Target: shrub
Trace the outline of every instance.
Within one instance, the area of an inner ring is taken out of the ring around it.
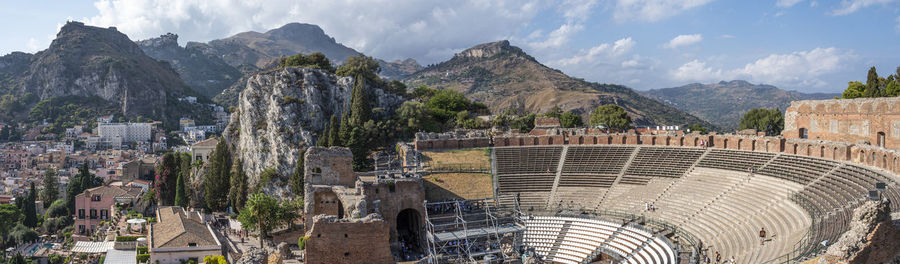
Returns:
[[[150,254],[140,254],[136,256],[136,259],[138,263],[144,263],[148,262],[150,258]]]
[[[224,256],[218,255],[212,255],[208,256],[205,256],[203,260],[203,263],[208,264],[227,264],[226,260],[225,260]]]
[[[147,254],[148,252],[148,247],[146,246],[140,246],[142,247],[138,247],[137,246],[136,251],[138,255],[144,254]]]
[[[298,245],[300,249],[301,250],[305,250],[305,244],[309,237],[307,236],[300,236],[298,240]]]

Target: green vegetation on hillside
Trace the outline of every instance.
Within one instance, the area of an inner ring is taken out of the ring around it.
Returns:
[[[853,81],[848,83],[848,88],[842,93],[841,98],[844,99],[863,98],[886,97],[895,97],[900,95],[900,67],[897,67],[895,74],[892,74],[886,77],[880,77],[877,72],[875,67],[873,66],[868,71],[866,83],[864,84],[858,81]]]
[[[776,109],[755,108],[747,112],[740,121],[740,129],[755,129],[758,131],[765,131],[767,136],[775,136],[780,135],[784,127],[784,115],[780,110]]]

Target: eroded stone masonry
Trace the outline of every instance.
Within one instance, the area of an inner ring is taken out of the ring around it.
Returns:
[[[858,144],[868,144],[893,149],[900,149],[900,98],[872,98],[794,101],[785,113],[785,127],[781,136],[790,139],[794,138],[836,141]]]

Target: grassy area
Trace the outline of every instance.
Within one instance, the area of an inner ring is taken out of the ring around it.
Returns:
[[[435,173],[424,177],[425,194],[428,201],[439,201],[449,199],[470,199],[487,198],[492,197],[492,179],[490,174],[472,173]]]
[[[481,168],[490,169],[490,150],[486,148],[480,148],[478,149],[466,149],[458,150],[436,151],[429,151],[421,152],[424,161],[427,166],[435,168],[444,167],[458,167]]]

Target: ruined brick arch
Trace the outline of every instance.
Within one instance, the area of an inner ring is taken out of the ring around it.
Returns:
[[[805,155],[808,156],[813,156],[812,149],[811,150],[811,145],[806,145]]]
[[[756,151],[756,140],[751,140],[750,150],[752,151]]]
[[[832,157],[830,158],[835,159],[837,160],[839,156],[838,153],[838,148],[836,147],[834,147],[832,153]]]
[[[825,146],[821,146],[820,148],[819,155],[818,157],[825,158]]]
[[[583,136],[579,136],[578,140],[578,144],[584,144],[584,138]]]
[[[868,164],[866,158],[866,154],[864,150],[861,150],[859,151],[858,160],[859,158],[858,162],[865,164]]]
[[[518,138],[518,145],[520,146],[524,145],[524,139],[522,138]]]
[[[791,144],[793,145],[792,152],[791,154],[795,154],[795,155],[799,154],[797,152],[798,148],[798,144]]]
[[[593,144],[596,144],[594,145],[598,144],[598,140],[597,137],[592,137],[593,141]]]
[[[679,137],[679,146],[684,146],[685,138],[683,137]]]
[[[549,137],[548,142],[549,145],[553,145],[554,143],[554,137],[550,136],[552,137]]]
[[[657,145],[657,138],[655,137],[651,137],[651,145]]]
[[[539,145],[539,139],[536,137],[534,137],[533,140],[533,145]]]
[[[613,144],[613,138],[609,136],[607,136],[607,144]]]
[[[737,145],[737,149],[740,150],[742,149],[743,141],[743,139],[738,139]]]
[[[887,161],[887,156],[886,154],[882,154],[882,158],[880,163],[879,166],[885,169],[890,169],[890,167]]]
[[[693,146],[699,146],[699,138],[694,138]]]
[[[621,144],[626,144],[627,137],[625,136],[623,136],[621,142]]]
[[[729,148],[728,147],[728,139],[726,138],[724,139],[723,140],[723,144],[722,148],[725,149]]]
[[[398,213],[396,220],[396,229],[398,233],[398,240],[408,245],[421,245],[421,240],[422,236],[419,231],[424,229],[420,225],[422,217],[420,212],[418,210],[411,208],[406,208]]]

